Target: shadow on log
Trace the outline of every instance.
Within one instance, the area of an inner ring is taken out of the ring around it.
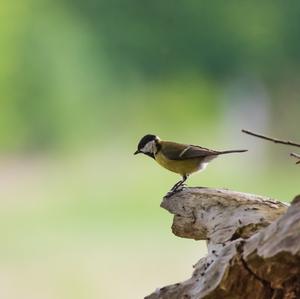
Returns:
[[[199,240],[207,240],[208,254],[197,263],[191,278],[183,282],[161,288],[145,298],[150,299],[198,299],[202,298],[211,299],[285,299],[300,298],[300,197],[295,198],[290,207],[283,203],[266,197],[220,189],[198,188],[187,188],[168,198],[163,199],[161,206],[171,212],[174,216],[172,231],[177,236]]]

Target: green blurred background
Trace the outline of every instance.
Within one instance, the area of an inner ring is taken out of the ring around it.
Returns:
[[[141,136],[153,132],[164,139],[201,145],[217,149],[248,148],[247,154],[227,156],[213,162],[206,171],[191,178],[188,185],[220,187],[261,194],[288,201],[299,192],[298,169],[287,155],[294,149],[272,144],[243,134],[239,131],[244,128],[288,139],[299,140],[300,44],[300,1],[205,1],[77,0],[43,1],[31,0],[15,1],[1,0],[0,21],[1,46],[0,51],[0,225],[1,235],[0,258],[0,297],[7,299],[90,299],[141,298],[160,286],[188,278],[192,271],[192,266],[205,252],[205,243],[174,237],[170,229],[172,216],[158,206],[162,197],[179,178],[155,165],[149,158],[132,155]]]

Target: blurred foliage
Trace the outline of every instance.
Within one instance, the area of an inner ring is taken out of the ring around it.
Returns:
[[[300,52],[300,3],[296,1],[283,2],[279,1],[250,1],[241,3],[237,1],[175,1],[171,2],[130,0],[45,1],[27,0],[17,4],[13,1],[2,1],[0,33],[2,37],[0,78],[2,87],[0,129],[0,143],[2,151],[44,149],[81,143],[107,135],[131,119],[123,116],[130,113],[137,123],[142,118],[149,122],[153,121],[152,112],[163,114],[165,110],[171,109],[169,116],[184,101],[186,110],[180,114],[194,113],[207,105],[218,106],[224,86],[237,78],[250,75],[266,85],[272,100],[282,99],[281,95],[287,96],[287,91],[298,91]],[[155,121],[164,125],[164,121],[158,115]],[[197,122],[193,115],[189,115],[190,122]],[[274,113],[282,110],[274,104]],[[153,89],[159,91],[153,95]]]
[[[192,69],[198,72],[207,74],[215,78],[225,78],[241,71],[260,72],[265,73],[266,77],[272,77],[276,71],[276,79],[280,78],[282,67],[288,63],[297,69],[299,62],[299,52],[300,42],[298,37],[300,33],[299,20],[300,4],[296,1],[292,1],[287,4],[279,1],[254,1],[241,3],[237,1],[203,1],[191,1],[184,3],[180,1],[165,2],[159,1],[146,1],[130,0],[125,2],[120,0],[106,1],[89,0],[85,2],[80,1],[70,2],[74,10],[83,17],[95,35],[100,37],[101,45],[115,64],[116,70],[128,75],[128,68],[134,68],[146,75],[155,78]]]

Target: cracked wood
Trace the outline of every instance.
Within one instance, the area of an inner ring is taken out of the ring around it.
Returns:
[[[196,265],[192,277],[183,282],[163,287],[145,298],[149,299],[179,299],[183,298],[198,299],[202,298],[249,299],[285,299],[300,298],[300,213],[300,201],[298,196],[290,208],[284,203],[265,197],[222,189],[196,188],[187,188],[169,198],[163,200],[161,206],[174,214],[172,229],[177,236],[199,240],[207,240],[208,248],[208,255],[200,260]]]

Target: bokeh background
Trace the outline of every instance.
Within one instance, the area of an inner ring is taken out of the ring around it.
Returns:
[[[216,149],[249,148],[249,153],[227,156],[213,162],[206,171],[191,178],[188,185],[220,187],[261,194],[289,202],[299,191],[299,169],[288,155],[294,149],[273,144],[240,133],[243,128],[299,142],[300,42],[300,1],[210,1],[72,0],[29,0],[17,1],[1,0],[0,19],[0,221],[1,238],[0,255],[0,297],[4,299],[90,299],[141,298],[161,286],[188,278],[192,271],[192,266],[205,252],[205,243],[173,237],[170,227],[173,217],[159,207],[161,198],[179,177],[160,168],[147,157],[132,155],[140,138],[147,133],[154,133],[165,139],[202,145]]]

